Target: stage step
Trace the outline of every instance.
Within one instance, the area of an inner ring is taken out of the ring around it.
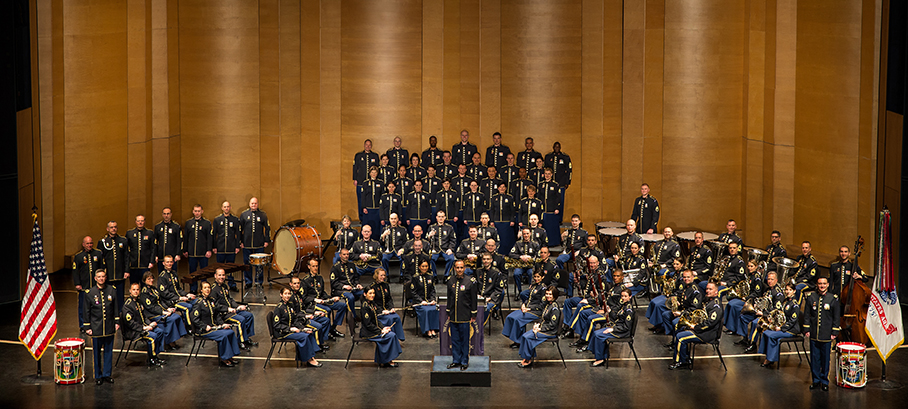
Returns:
[[[469,367],[465,372],[459,368],[447,369],[447,365],[452,362],[452,356],[434,356],[433,361],[433,368],[431,374],[431,386],[455,386],[478,387],[491,387],[491,383],[490,360],[488,356],[471,356],[469,362]]]

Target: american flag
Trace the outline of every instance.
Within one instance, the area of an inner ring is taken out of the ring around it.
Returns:
[[[21,317],[19,333],[19,340],[25,345],[36,360],[40,360],[48,345],[55,335],[57,324],[55,302],[51,287],[48,278],[41,234],[36,216],[35,218],[29,258],[27,289],[21,305]]]

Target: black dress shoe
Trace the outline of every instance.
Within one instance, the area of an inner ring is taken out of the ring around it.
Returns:
[[[562,339],[567,338],[573,338],[574,336],[574,332],[573,330],[569,330],[565,332],[561,335],[561,337]]]
[[[581,347],[587,345],[587,342],[582,340],[580,340],[576,341],[569,344],[570,347]]]
[[[822,390],[824,391],[828,391],[829,389],[829,388],[828,384],[823,384],[822,386]]]
[[[251,347],[253,346],[257,346],[259,345],[258,342],[254,341],[250,339],[249,338],[246,342],[245,341],[246,345]]]
[[[331,346],[329,344],[325,343],[326,344],[320,345],[320,349],[323,351],[326,351],[331,349]]]
[[[760,364],[760,366],[768,369],[772,369],[774,366],[774,362],[765,362]]]
[[[812,383],[809,387],[810,391],[811,390],[815,389],[819,387],[819,383]]]
[[[754,345],[749,345],[743,352],[746,354],[754,353],[757,349],[758,348]]]
[[[309,362],[306,362],[306,366],[309,367],[314,367],[316,368],[321,367],[324,365],[320,362],[316,364],[313,364]]]
[[[103,379],[108,383],[112,384],[114,383],[114,379],[111,377],[107,377]]]
[[[604,366],[605,362],[606,361],[599,362],[598,364],[594,361],[595,362],[591,362],[590,365],[592,367],[599,367]]]
[[[159,358],[161,357],[156,357],[154,358],[160,365],[164,365],[166,364],[166,360]]]
[[[518,349],[520,345],[519,343],[515,342],[511,344],[510,344],[509,348],[514,349]]]
[[[463,365],[461,365],[460,368],[461,371],[466,371],[468,369],[469,365],[467,364]]]
[[[742,338],[742,339],[734,343],[734,345],[738,345],[742,346],[750,344],[749,343],[747,339],[748,338]]]
[[[239,345],[239,349],[244,351],[248,351],[249,349],[249,348],[244,342],[240,342]]]
[[[577,353],[583,353],[588,351],[588,348],[585,346],[583,346],[578,348],[574,351]]]
[[[153,358],[151,358],[146,361],[148,367],[152,368],[153,367],[158,367],[162,366]]]
[[[460,366],[460,364],[456,363],[451,363],[446,366],[447,369],[451,369],[456,368]]]
[[[669,370],[681,369],[685,369],[690,368],[690,364],[688,363],[676,362],[668,367]]]
[[[647,329],[649,331],[655,331],[663,328],[661,327],[663,326],[652,326]]]
[[[330,333],[332,335],[335,337],[340,338],[344,338],[345,336],[345,334],[337,331],[336,329],[332,329]]]
[[[399,367],[399,364],[395,362],[392,362],[390,363],[383,364],[388,368],[395,368]]]
[[[228,360],[221,360],[219,364],[219,366],[224,367],[234,367],[235,365],[234,363]]]
[[[96,385],[101,385],[103,382],[103,378],[100,378],[96,379]]]

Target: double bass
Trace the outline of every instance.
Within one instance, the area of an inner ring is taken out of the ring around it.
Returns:
[[[844,341],[859,342],[865,345],[868,343],[869,339],[865,331],[866,318],[872,292],[863,281],[850,276],[850,284],[842,288],[842,292],[839,299],[841,300],[844,308],[841,321],[841,335]],[[863,250],[864,240],[860,235],[855,243],[853,254],[852,275],[858,268],[858,258]]]

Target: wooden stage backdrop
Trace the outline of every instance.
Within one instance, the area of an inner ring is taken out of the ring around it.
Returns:
[[[437,135],[441,146],[450,149],[465,127],[482,153],[496,130],[515,153],[530,136],[544,155],[557,140],[574,161],[573,183],[568,191],[566,214],[580,213],[586,222],[627,219],[641,182],[648,182],[662,207],[662,226],[721,231],[727,218],[737,219],[747,244],[765,245],[772,229],[782,230],[786,245],[810,239],[818,253],[831,253],[860,234],[872,238],[877,209],[878,95],[881,0],[214,0],[35,0],[37,73],[35,185],[39,192],[49,269],[63,268],[65,255],[77,252],[82,235],[102,236],[107,220],[117,220],[125,233],[139,212],[156,224],[163,206],[173,206],[176,220],[189,219],[192,205],[202,203],[209,219],[218,215],[221,201],[230,200],[237,215],[255,194],[275,227],[287,220],[304,218],[326,235],[329,221],[356,214],[351,159],[368,137],[382,153],[398,134],[412,153],[428,148],[428,135]]]

